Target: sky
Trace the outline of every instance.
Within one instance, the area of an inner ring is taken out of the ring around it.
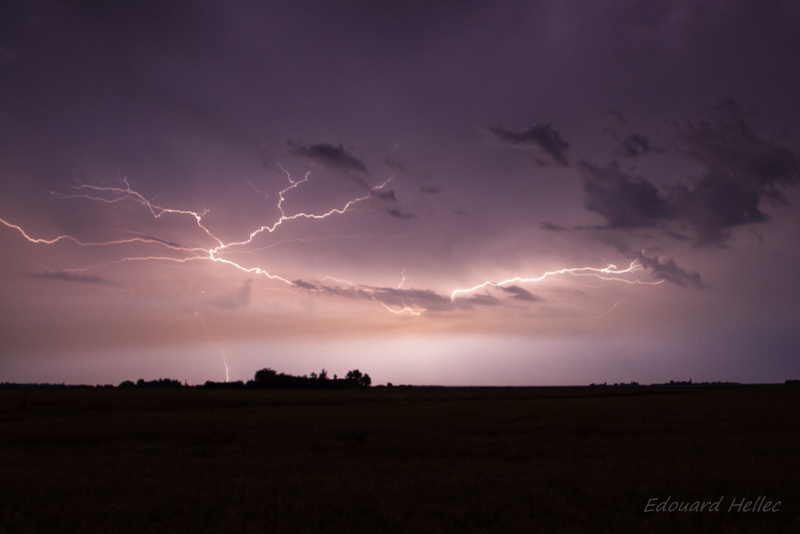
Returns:
[[[367,371],[375,384],[550,385],[681,380],[761,383],[800,378],[798,314],[800,262],[800,73],[800,3],[787,1],[565,1],[352,2],[63,2],[11,0],[0,5],[0,382],[106,383],[167,377],[189,382],[247,380],[265,366],[289,373]]]

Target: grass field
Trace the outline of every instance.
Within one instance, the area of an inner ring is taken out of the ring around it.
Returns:
[[[429,532],[800,532],[800,386],[694,387],[680,388],[377,389],[350,391],[313,391],[78,389],[0,389],[0,532]],[[719,512],[643,512],[650,498],[684,502],[722,500]],[[760,498],[781,502],[778,512],[738,512],[728,508],[735,500]]]

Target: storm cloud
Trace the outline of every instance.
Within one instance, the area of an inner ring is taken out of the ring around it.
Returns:
[[[516,285],[510,286],[501,286],[500,289],[506,293],[511,295],[511,298],[524,301],[533,302],[542,300],[541,298],[533,294],[527,290],[521,287]]]
[[[704,170],[700,177],[689,179],[676,175],[672,183],[660,189],[651,181],[624,171],[618,162],[613,161],[603,167],[584,161],[579,165],[584,174],[583,188],[585,209],[603,216],[606,221],[606,228],[627,230],[659,226],[667,236],[684,240],[689,239],[698,247],[727,245],[734,227],[768,221],[769,217],[763,209],[765,201],[788,204],[784,189],[800,183],[800,161],[791,149],[758,135],[746,120],[747,115],[736,101],[726,99],[701,120],[676,127],[679,153],[701,164]],[[650,151],[648,137],[636,134],[626,139],[628,156],[641,156]]]
[[[768,217],[759,207],[762,195],[757,188],[749,187],[737,181],[733,181],[718,171],[711,170],[692,187],[682,184],[672,189],[671,197],[682,223],[693,230],[695,245],[724,245],[730,236],[730,229],[736,226],[767,221]]]
[[[695,159],[707,167],[710,172],[718,172],[728,180],[780,199],[780,193],[776,188],[780,186],[795,185],[800,181],[800,163],[794,152],[787,147],[761,137],[747,121],[747,114],[735,100],[728,99],[717,105],[706,119],[683,126],[679,131],[679,136],[687,155]]]
[[[689,272],[679,267],[673,259],[662,260],[657,257],[648,257],[642,253],[639,253],[636,258],[646,270],[647,269],[656,279],[667,281],[682,287],[697,289],[703,289],[706,287],[701,278],[700,274],[696,272]]]
[[[558,131],[554,130],[549,124],[536,124],[527,130],[520,132],[509,130],[501,126],[486,129],[496,140],[502,143],[514,146],[534,146],[550,156],[557,165],[568,166],[569,164],[566,158],[566,153],[570,147],[569,143],[562,138]]]
[[[289,151],[294,154],[305,157],[319,163],[328,168],[346,172],[368,173],[366,166],[357,158],[345,149],[341,144],[335,145],[323,143],[308,145],[289,142]]]
[[[635,177],[623,171],[615,160],[602,168],[587,162],[580,163],[584,173],[583,190],[585,194],[584,204],[587,210],[601,215],[606,219],[609,227],[625,229],[656,226],[657,222],[674,217],[674,209],[653,184],[644,179]]]

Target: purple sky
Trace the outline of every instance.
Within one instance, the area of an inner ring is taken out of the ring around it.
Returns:
[[[196,382],[248,379],[263,366],[300,375],[326,367],[332,375],[358,368],[371,374],[374,383],[533,385],[628,381],[707,380],[771,382],[800,377],[800,283],[800,161],[800,36],[800,4],[786,1],[551,1],[515,2],[320,2],[119,2],[115,3],[3,2],[0,13],[0,381],[94,383],[167,377]]]

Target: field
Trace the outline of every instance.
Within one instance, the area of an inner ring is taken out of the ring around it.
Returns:
[[[350,391],[311,391],[83,389],[0,389],[0,532],[431,532],[800,532],[800,387],[778,386],[623,388],[386,388]],[[719,511],[644,512],[651,498],[654,504],[667,500],[686,503],[720,501]],[[774,512],[730,509],[732,503],[759,499],[773,502]]]

